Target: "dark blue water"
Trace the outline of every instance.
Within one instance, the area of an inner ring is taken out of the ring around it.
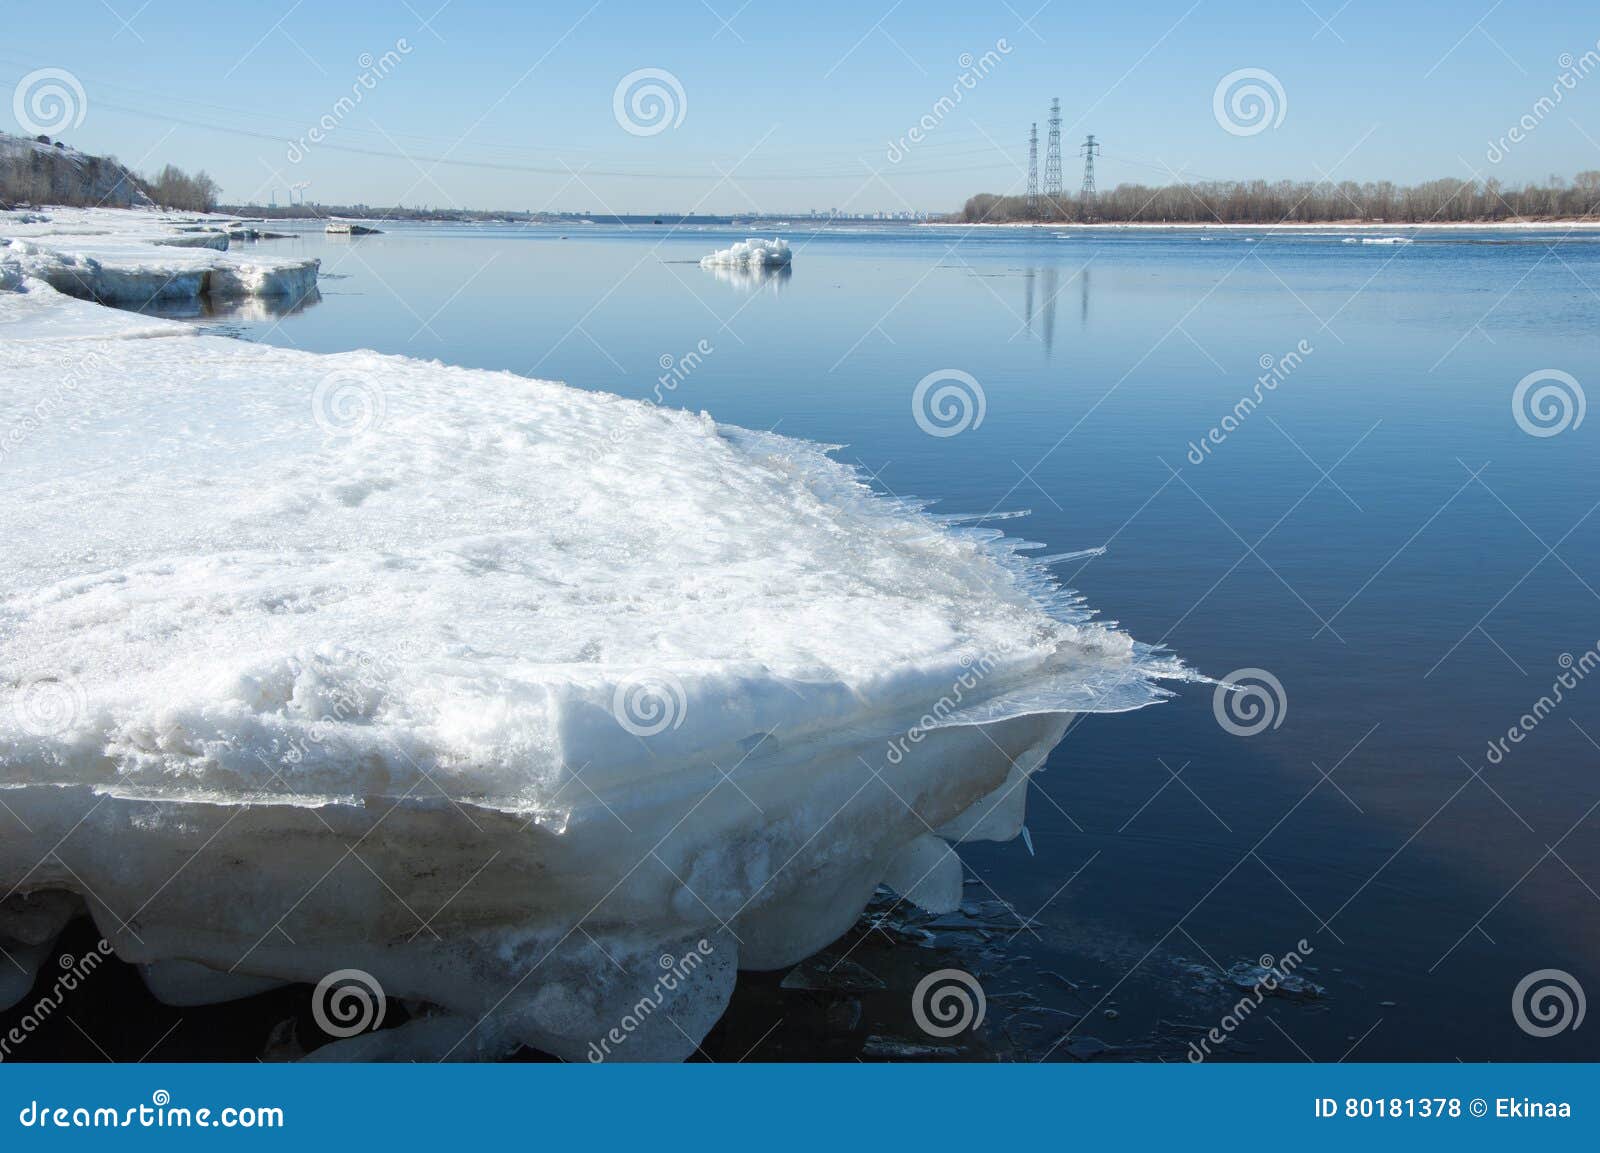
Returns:
[[[948,947],[991,991],[990,1044],[1009,1055],[1091,1055],[1090,1036],[1121,1055],[1174,1059],[1241,994],[1218,976],[1235,963],[1307,946],[1306,972],[1325,992],[1311,999],[1272,998],[1234,1033],[1223,1054],[1295,1060],[1600,1057],[1600,1027],[1531,1037],[1512,1014],[1512,989],[1532,970],[1562,969],[1593,993],[1600,987],[1600,674],[1580,684],[1493,764],[1487,747],[1550,691],[1564,653],[1580,662],[1600,638],[1600,416],[1544,438],[1522,431],[1512,392],[1527,374],[1554,368],[1600,388],[1600,242],[1559,233],[1460,233],[1401,246],[1342,243],[1347,235],[1104,233],[892,227],[786,232],[797,250],[791,275],[752,283],[714,275],[693,262],[745,232],[389,225],[377,238],[280,240],[262,250],[322,255],[324,300],[289,317],[223,322],[246,338],[320,351],[368,347],[649,397],[668,359],[711,348],[666,399],[724,421],[837,444],[886,492],[937,500],[937,512],[1032,511],[1006,527],[1060,552],[1108,544],[1107,554],[1063,573],[1105,614],[1215,676],[1258,667],[1283,684],[1279,726],[1242,738],[1219,725],[1208,686],[1184,685],[1177,701],[1133,715],[1087,718],[1052,757],[1029,802],[1034,857],[1020,843],[964,849],[979,926],[958,927]],[[709,1045],[721,1056],[850,1055],[867,1032],[905,1032],[893,1014],[906,982],[944,955],[862,930],[837,950],[889,976],[893,999],[867,997],[864,1024],[751,979]],[[971,373],[985,394],[983,423],[951,437],[928,436],[913,417],[917,381],[943,368]],[[1299,361],[1209,453],[1191,452],[1275,361],[1300,348]]]

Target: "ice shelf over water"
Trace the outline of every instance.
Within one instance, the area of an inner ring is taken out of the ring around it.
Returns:
[[[25,969],[41,965],[66,920],[85,907],[118,955],[140,966],[153,993],[175,1005],[222,1001],[354,969],[412,1009],[410,1023],[325,1046],[319,1056],[492,1058],[526,1044],[569,1059],[683,1058],[722,1014],[737,970],[790,966],[836,939],[882,882],[931,910],[955,908],[962,883],[952,841],[1013,838],[1022,827],[1027,783],[1077,712],[1125,712],[1163,698],[1157,679],[1185,675],[1179,663],[1098,622],[996,529],[883,498],[817,445],[554,383],[364,352],[320,356],[214,336],[61,295],[25,260],[0,261],[0,657],[0,945]],[[118,240],[127,261],[159,273],[223,254]],[[7,977],[0,1005],[26,997],[28,980]]]
[[[702,267],[745,267],[766,268],[785,267],[791,263],[792,253],[788,242],[780,238],[769,240],[751,238],[712,253],[702,258],[700,262]]]

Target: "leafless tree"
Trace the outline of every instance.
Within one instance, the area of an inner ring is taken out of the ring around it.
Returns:
[[[959,217],[966,222],[1010,222],[1037,219],[1055,223],[1082,221],[1201,224],[1210,223],[1247,224],[1372,221],[1405,224],[1432,222],[1492,222],[1513,219],[1573,219],[1600,214],[1600,170],[1581,172],[1569,182],[1554,175],[1544,183],[1509,189],[1495,179],[1480,181],[1445,178],[1403,188],[1387,181],[1367,182],[1216,181],[1152,187],[1126,183],[1100,193],[1090,206],[1075,199],[1042,203],[1040,212],[1030,215],[1025,198],[984,193],[969,198]]]

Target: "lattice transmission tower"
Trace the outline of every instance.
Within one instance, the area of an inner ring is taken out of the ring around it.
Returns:
[[[1084,157],[1084,173],[1081,193],[1083,200],[1087,204],[1092,202],[1096,194],[1094,163],[1095,156],[1102,150],[1091,133],[1079,150]]]
[[[1060,136],[1061,120],[1059,98],[1053,98],[1051,104],[1044,181],[1044,197],[1050,203],[1052,213],[1059,211],[1058,206],[1062,193],[1061,143]]]
[[[1026,200],[1027,213],[1031,216],[1037,216],[1039,207],[1038,160],[1038,137],[1036,121],[1030,126],[1029,147],[1029,155]]]

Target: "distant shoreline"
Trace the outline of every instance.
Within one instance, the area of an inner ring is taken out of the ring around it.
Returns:
[[[215,211],[247,219],[318,222],[330,219],[344,219],[430,223],[477,223],[536,224],[558,226],[653,226],[676,227],[723,226],[759,230],[776,227],[795,228],[809,224],[914,224],[922,221],[849,216],[811,217],[804,213],[751,215],[644,213],[639,214],[528,212],[493,210],[418,210],[366,205],[318,205],[272,206],[219,204]]]
[[[1323,230],[1354,230],[1388,232],[1543,229],[1600,230],[1600,218],[1571,218],[1525,219],[1516,220],[1468,222],[1395,222],[1345,221],[1255,223],[1191,222],[1059,222],[1025,221],[985,222],[931,221],[926,224],[932,227],[973,229],[1034,229],[1102,231],[1259,231],[1282,232]]]
[[[470,223],[557,226],[637,226],[742,228],[755,232],[778,227],[788,230],[848,225],[875,226],[895,225],[957,229],[1044,229],[1059,231],[1303,232],[1337,230],[1385,233],[1532,230],[1600,231],[1600,218],[1562,218],[1491,221],[1405,222],[1343,221],[1247,223],[1079,221],[1063,222],[1026,221],[970,222],[955,220],[878,220],[849,218],[737,219],[709,216],[668,219],[645,216],[591,217],[583,218],[502,214],[398,215],[369,210],[365,213],[348,210],[338,218],[426,224]],[[216,213],[240,219],[291,223],[322,224],[335,217],[335,213],[286,215],[244,206],[219,206]]]

